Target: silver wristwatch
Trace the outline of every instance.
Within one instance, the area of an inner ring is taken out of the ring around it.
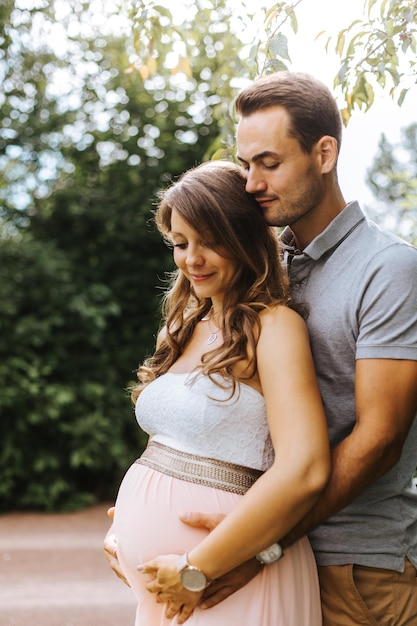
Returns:
[[[281,545],[277,542],[276,542],[256,555],[256,559],[263,564],[268,565],[273,563],[277,561],[284,556],[284,551]]]
[[[181,575],[181,582],[184,588],[188,590],[198,592],[203,590],[207,587],[209,583],[204,573],[198,568],[193,566],[188,563],[187,553],[186,553],[179,557],[177,564],[177,570]]]

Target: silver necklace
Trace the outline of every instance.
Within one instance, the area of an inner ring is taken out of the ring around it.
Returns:
[[[209,314],[201,319],[201,321],[207,321],[208,323],[210,334],[207,340],[207,344],[210,345],[216,341],[218,334],[218,329],[217,332],[211,328],[210,319],[211,315],[209,311]]]

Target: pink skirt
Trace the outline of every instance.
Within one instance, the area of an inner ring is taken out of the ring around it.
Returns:
[[[156,603],[155,596],[145,589],[146,576],[137,572],[136,566],[161,554],[181,554],[188,551],[205,537],[206,531],[189,527],[181,522],[178,516],[185,511],[226,514],[232,510],[243,496],[173,478],[139,464],[133,464],[127,472],[120,487],[117,499],[114,519],[119,561],[127,579],[138,601],[135,626],[175,626],[178,619],[165,619],[165,606]],[[316,564],[309,542],[305,537],[286,551],[284,558],[272,565],[264,567],[262,571],[243,588],[213,608],[203,610],[196,608],[192,616],[185,622],[188,626],[321,626],[322,622]]]

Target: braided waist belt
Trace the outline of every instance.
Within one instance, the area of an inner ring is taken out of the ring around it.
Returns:
[[[151,441],[140,458],[135,462],[178,479],[219,489],[225,491],[242,495],[250,488],[263,473],[263,471],[238,465],[231,463],[195,455],[173,449],[160,443]]]

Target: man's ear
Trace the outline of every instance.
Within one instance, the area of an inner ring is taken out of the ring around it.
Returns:
[[[326,135],[317,142],[316,146],[318,155],[320,160],[321,172],[322,174],[326,174],[332,172],[336,167],[338,156],[338,150],[336,138]]]

